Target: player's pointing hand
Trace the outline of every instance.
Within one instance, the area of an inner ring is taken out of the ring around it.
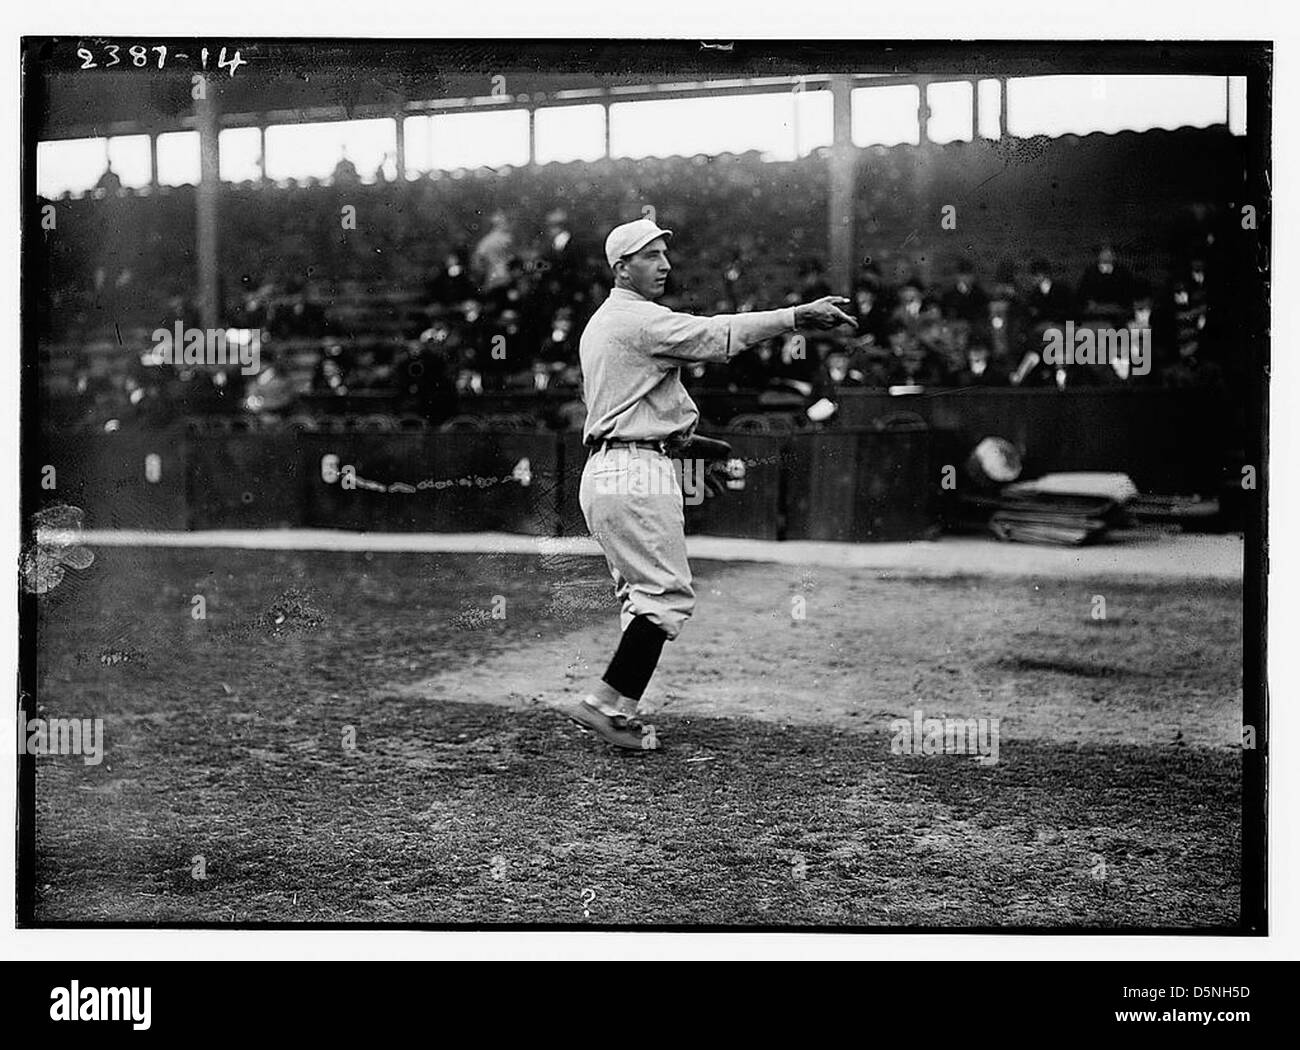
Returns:
[[[839,296],[826,296],[810,303],[795,306],[795,320],[797,328],[822,330],[834,328],[846,324],[856,328],[858,323],[838,307],[849,302],[847,298]]]

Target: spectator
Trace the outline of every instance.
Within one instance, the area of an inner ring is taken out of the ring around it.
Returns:
[[[534,357],[529,351],[532,344],[523,337],[520,313],[514,309],[505,309],[499,316],[495,324],[490,327],[485,351],[479,354],[479,368],[483,377],[484,389],[488,391],[503,391],[512,385],[510,378],[525,371],[531,372]]]
[[[1031,330],[1026,334],[1034,348],[1041,343],[1041,334],[1044,326],[1061,326],[1074,316],[1074,300],[1068,288],[1054,278],[1051,265],[1044,257],[1037,257],[1031,265],[1032,286],[1025,302],[1025,314]]]
[[[888,388],[892,357],[887,337],[878,342],[869,336],[859,336],[849,345],[848,364],[848,376],[851,384],[876,389]]]
[[[1140,281],[1135,284],[1133,305],[1123,326],[1130,332],[1130,339],[1144,340],[1150,354],[1149,364],[1150,370],[1146,375],[1121,375],[1125,371],[1122,367],[1116,372],[1125,381],[1130,381],[1137,385],[1150,385],[1156,383],[1164,369],[1176,361],[1176,353],[1169,315],[1158,310],[1149,284]]]
[[[433,303],[442,306],[463,302],[468,299],[473,298],[475,291],[463,249],[454,249],[446,254],[441,265],[436,267],[428,283],[428,293]]]
[[[1204,202],[1191,202],[1175,220],[1171,227],[1170,245],[1175,255],[1182,257],[1197,256],[1204,258],[1216,251],[1216,236],[1214,230],[1220,217],[1213,206]]]
[[[1175,344],[1181,360],[1200,356],[1208,319],[1208,312],[1203,291],[1186,280],[1176,280],[1172,290],[1172,314],[1174,325]]]
[[[964,366],[954,377],[955,386],[967,388],[972,387],[1003,387],[1011,385],[1009,374],[1002,363],[994,359],[990,350],[988,338],[981,333],[970,339],[966,348],[966,361]]]
[[[473,268],[481,291],[487,296],[506,286],[510,280],[510,262],[514,255],[514,244],[507,217],[503,211],[497,211],[492,214],[490,230],[477,244],[472,257]]]
[[[1208,299],[1208,288],[1206,274],[1206,265],[1204,255],[1200,253],[1194,253],[1189,261],[1187,283],[1189,288],[1195,291],[1202,300]]]
[[[771,365],[771,379],[781,385],[795,389],[805,396],[811,393],[811,384],[817,373],[820,362],[814,358],[814,348],[801,333],[791,333],[781,339],[778,353],[773,358]]]
[[[813,388],[809,399],[811,404],[824,398],[834,403],[838,398],[838,392],[841,388],[861,385],[850,375],[849,362],[849,354],[842,349],[833,345],[827,345],[824,349],[813,383]]]
[[[976,327],[987,331],[988,345],[993,360],[1000,362],[1006,368],[1019,359],[1025,349],[1026,333],[1026,313],[1023,301],[1016,287],[1015,266],[1009,259],[1003,259],[998,266],[987,306],[986,330],[982,324]]]
[[[518,334],[525,345],[533,347],[538,346],[544,337],[543,326],[551,319],[546,316],[538,317],[537,312],[543,306],[535,292],[535,268],[527,268],[519,257],[512,257],[507,264],[508,281],[486,297],[485,312],[498,317],[508,310],[517,316]]]
[[[1084,322],[1076,325],[1076,334],[1092,328],[1094,335],[1095,360],[1091,362],[1076,361],[1073,365],[1067,365],[1064,385],[1076,387],[1087,386],[1115,386],[1129,383],[1133,377],[1133,360],[1130,355],[1125,336],[1114,337],[1119,324],[1111,325],[1098,322]],[[1058,376],[1058,386],[1062,382]]]
[[[1222,389],[1225,381],[1224,370],[1214,359],[1217,348],[1213,345],[1210,324],[1209,296],[1203,259],[1199,257],[1193,259],[1186,275],[1174,281],[1168,316],[1177,357],[1165,369],[1161,379],[1165,387],[1179,389]]]
[[[566,303],[579,302],[583,299],[588,282],[588,253],[571,230],[567,213],[561,209],[554,209],[546,216],[547,232],[545,246],[540,258],[542,279],[540,283],[545,306],[550,314]]]
[[[889,386],[899,386],[941,387],[948,384],[948,374],[939,358],[915,340],[910,340],[896,357],[889,375]]]
[[[469,298],[448,314],[456,337],[455,362],[458,372],[457,388],[461,393],[483,393],[483,373],[489,367],[488,360],[492,331],[483,314],[482,305],[477,299]]]
[[[439,318],[406,353],[404,360],[400,361],[396,372],[402,385],[399,409],[420,415],[432,425],[437,425],[456,414],[457,398],[450,328],[444,319]]]
[[[106,168],[96,182],[95,189],[102,192],[106,196],[115,196],[119,194],[122,188],[120,177],[113,171],[111,159],[106,164]]]
[[[1078,295],[1084,320],[1096,320],[1109,325],[1118,324],[1132,302],[1133,282],[1128,270],[1117,263],[1114,251],[1109,245],[1103,245],[1098,252],[1096,262],[1085,271],[1081,278],[1078,289]]]
[[[944,386],[948,377],[938,357],[924,346],[902,318],[895,317],[889,330],[889,341],[892,355],[887,375],[887,386]]]
[[[922,285],[918,280],[910,279],[899,288],[897,295],[897,304],[891,314],[891,321],[904,325],[913,336],[918,335],[924,320],[923,314],[928,313],[928,306]]]
[[[1012,384],[1030,388],[1055,388],[1061,390],[1080,387],[1095,387],[1112,381],[1113,375],[1107,363],[1073,363],[1057,362],[1049,363],[1043,360],[1042,346],[1028,349],[1017,370],[1011,377]]]
[[[578,339],[575,331],[572,308],[566,306],[557,310],[551,320],[550,330],[539,351],[539,359],[548,363],[572,364],[577,362]]]
[[[869,336],[872,342],[879,346],[884,346],[887,340],[886,335],[887,321],[884,310],[880,307],[878,286],[861,282],[854,288],[852,313],[857,321],[859,336]]]
[[[923,315],[925,320],[919,331],[919,342],[942,366],[946,374],[954,375],[966,365],[965,352],[971,323],[964,320],[945,321],[936,308]]]
[[[359,185],[360,181],[358,170],[353,162],[349,159],[346,148],[344,146],[339,160],[334,167],[330,183],[335,186],[346,187],[351,187]]]
[[[332,344],[326,347],[315,367],[311,384],[312,395],[342,397],[348,394],[348,371],[349,363],[340,344]]]
[[[878,264],[871,257],[867,257],[860,265],[854,283],[855,288],[864,287],[871,289],[876,293],[877,300],[881,300],[884,283]]]
[[[262,423],[272,424],[280,421],[291,411],[298,398],[298,392],[290,376],[285,373],[276,361],[264,361],[259,372],[246,382],[246,395],[242,402],[244,409]]]
[[[940,301],[944,317],[960,319],[970,322],[984,322],[987,318],[988,297],[979,284],[975,276],[975,267],[969,259],[963,257],[958,263],[955,285],[945,293]]]
[[[831,289],[817,252],[824,249],[824,225],[790,213],[790,199],[825,200],[824,172],[813,163],[762,162],[756,155],[711,161],[670,159],[525,169],[508,175],[376,186],[379,203],[365,233],[336,238],[338,193],[318,189],[224,184],[238,205],[222,211],[240,255],[223,252],[221,278],[238,291],[222,304],[221,323],[266,329],[270,341],[356,334],[349,346],[415,337],[424,330],[473,391],[492,370],[491,339],[505,326],[518,332],[523,351],[506,375],[530,374],[538,361],[552,386],[571,362],[573,334],[607,292],[602,264],[581,237],[596,215],[652,199],[664,210],[691,208],[705,224],[699,238],[716,247],[677,267],[674,300],[689,310],[736,310]],[[1090,382],[1087,370],[1020,368],[1026,350],[1042,351],[1041,326],[1082,320],[1085,313],[1046,260],[1035,259],[1020,295],[1014,265],[1003,259],[994,274],[977,271],[970,259],[959,259],[935,306],[913,269],[933,246],[922,243],[860,264],[851,291],[860,331],[819,359],[811,346],[797,356],[792,342],[753,353],[698,378],[710,387],[765,389],[776,381],[810,384],[824,372],[834,386],[883,386],[901,376],[976,386],[1008,381],[1076,386]],[[51,242],[51,288],[37,314],[43,333],[57,327],[56,341],[84,346],[110,324],[199,323],[185,297],[194,283],[166,230],[181,227],[194,212],[194,189],[162,187],[147,200],[117,199],[121,180],[108,164],[93,197],[113,196],[112,206],[66,198],[72,222]],[[1236,305],[1217,259],[1228,242],[1212,208],[1195,204],[1175,247],[1185,260],[1159,295],[1140,285],[1099,323],[1150,332],[1156,361],[1147,379],[1111,365],[1091,378],[1117,383],[1160,382],[1159,372],[1176,367],[1171,383],[1199,383],[1234,364],[1222,326]],[[907,213],[893,198],[891,184],[914,177],[922,150],[871,150],[880,174],[857,200],[858,233],[882,243]],[[120,365],[102,377],[68,378],[68,396],[97,396],[123,420],[155,398],[148,388],[120,383]],[[355,393],[385,382],[389,344],[368,367],[336,353],[314,378],[318,386]],[[1128,276],[1107,247],[1083,278],[1089,311],[1106,310]],[[545,216],[537,241],[521,254],[505,213],[492,214],[494,200],[508,201],[516,226],[524,217]],[[194,378],[172,380],[206,405],[240,400],[232,386],[199,390]],[[394,399],[410,396],[401,348],[389,391]],[[337,185],[356,183],[356,168],[344,153],[333,175]],[[423,282],[430,310],[406,306]],[[581,221],[551,206],[560,199],[583,211]],[[895,321],[905,329],[902,347],[889,347]]]
[[[744,273],[744,263],[742,253],[738,250],[733,252],[730,260],[722,272],[722,278],[727,306],[727,312],[742,312],[739,307],[742,297],[740,283]]]

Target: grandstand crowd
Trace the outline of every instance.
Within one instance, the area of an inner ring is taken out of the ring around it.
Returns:
[[[857,212],[858,245],[866,248],[849,288],[832,286],[825,262],[826,177],[818,158],[775,164],[750,155],[556,165],[510,173],[504,190],[499,172],[426,177],[406,185],[363,183],[347,160],[323,183],[222,187],[222,324],[264,332],[261,373],[144,363],[137,350],[151,328],[199,324],[192,273],[193,187],[124,191],[110,169],[86,198],[61,200],[76,235],[52,247],[41,312],[48,423],[118,426],[213,414],[272,421],[352,414],[441,423],[508,395],[547,406],[541,416],[554,428],[580,427],[583,414],[577,353],[582,328],[609,288],[601,246],[606,229],[657,201],[659,223],[678,230],[666,306],[700,314],[768,309],[831,294],[848,295],[858,330],[772,340],[726,364],[691,367],[685,379],[694,391],[771,391],[804,408],[848,388],[900,391],[935,388],[1222,387],[1232,360],[1216,244],[1216,208],[1184,199],[1176,211],[1145,220],[1168,234],[1157,250],[1127,250],[1054,230],[1045,244],[1028,241],[1023,226],[947,244],[933,236],[911,251],[892,234],[948,192],[934,179],[923,203],[890,190],[917,183],[933,164],[925,149],[864,150]],[[1043,332],[1069,323],[1149,332],[1150,370],[1122,361],[1064,365],[1043,360]],[[337,218],[349,203],[358,217],[351,230]]]

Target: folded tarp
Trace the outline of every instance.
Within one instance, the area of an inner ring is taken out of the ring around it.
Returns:
[[[1048,474],[1035,480],[1018,482],[1006,486],[1002,491],[1002,496],[1036,495],[1087,496],[1103,498],[1122,504],[1136,497],[1139,491],[1127,474],[1119,473],[1097,472],[1063,472]]]

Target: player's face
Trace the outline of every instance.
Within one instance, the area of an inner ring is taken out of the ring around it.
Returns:
[[[632,255],[626,258],[623,262],[628,283],[633,290],[643,297],[649,299],[657,299],[664,294],[667,275],[672,270],[668,259],[665,239],[660,236]]]

